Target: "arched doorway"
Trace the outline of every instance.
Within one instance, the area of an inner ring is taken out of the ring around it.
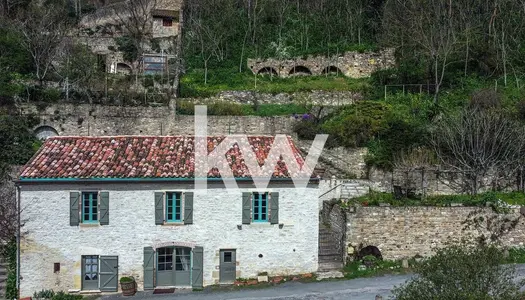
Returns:
[[[307,67],[303,66],[295,66],[289,71],[289,75],[294,76],[303,76],[312,75],[312,72]]]
[[[157,248],[156,268],[157,272],[156,276],[157,280],[156,284],[158,288],[164,286],[187,287],[192,286],[191,275],[192,249],[188,247],[169,246],[167,247]]]
[[[324,67],[322,74],[331,75],[341,75],[342,73],[340,69],[335,66],[329,66],[325,68]]]
[[[259,75],[263,75],[278,76],[278,74],[276,70],[274,68],[270,67],[265,67],[261,69],[256,73]]]
[[[44,140],[50,137],[57,136],[59,135],[57,131],[53,127],[45,125],[44,126],[40,126],[35,129],[34,131],[34,135],[40,140]]]

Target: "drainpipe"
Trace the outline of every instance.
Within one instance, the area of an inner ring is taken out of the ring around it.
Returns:
[[[17,299],[20,299],[20,236],[21,226],[20,215],[21,211],[20,206],[21,208],[20,199],[20,194],[21,190],[19,185],[16,185],[16,198],[17,220],[17,225],[16,242],[17,246],[16,261],[16,284],[17,292],[18,296]]]

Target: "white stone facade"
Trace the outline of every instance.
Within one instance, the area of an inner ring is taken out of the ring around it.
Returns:
[[[318,265],[318,190],[316,185],[303,189],[296,189],[290,184],[281,184],[277,187],[270,186],[265,192],[279,192],[279,225],[261,224],[242,225],[242,196],[241,192],[256,191],[251,187],[245,186],[230,194],[222,187],[210,187],[205,195],[195,191],[193,209],[193,224],[173,226],[155,225],[154,193],[161,191],[192,191],[191,186],[178,183],[112,183],[68,184],[64,183],[21,185],[22,220],[26,221],[22,231],[27,233],[21,244],[21,270],[20,295],[24,297],[42,289],[67,290],[81,290],[81,255],[118,255],[119,277],[132,275],[136,278],[139,290],[143,289],[143,247],[155,247],[164,243],[179,243],[200,246],[204,249],[203,281],[205,286],[218,283],[219,273],[219,249],[236,249],[237,277],[249,278],[254,277],[260,272],[266,272],[270,275],[283,275],[316,272]],[[70,226],[70,205],[69,196],[71,191],[109,191],[109,226],[90,225]],[[54,263],[60,263],[60,273],[54,273]]]

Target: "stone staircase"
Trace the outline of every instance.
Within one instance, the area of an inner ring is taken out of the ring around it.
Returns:
[[[329,228],[321,223],[319,226],[319,252],[318,256],[319,260],[318,273],[331,272],[340,272],[343,267],[342,257],[341,253],[337,253],[336,248],[332,239],[332,234]]]
[[[0,255],[0,299],[5,299],[6,286],[7,280],[7,263]]]

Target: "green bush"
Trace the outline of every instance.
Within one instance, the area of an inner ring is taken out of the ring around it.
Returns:
[[[134,278],[130,277],[121,277],[120,279],[120,283],[130,283],[134,281]]]
[[[461,243],[449,245],[448,247],[436,250],[436,254],[432,257],[423,261],[415,268],[419,276],[412,279],[405,284],[395,288],[392,292],[396,300],[414,300],[427,299],[431,300],[480,299],[497,299],[505,300],[520,299],[519,291],[522,284],[514,283],[515,269],[514,265],[502,265],[505,261],[503,252],[494,246]]]

